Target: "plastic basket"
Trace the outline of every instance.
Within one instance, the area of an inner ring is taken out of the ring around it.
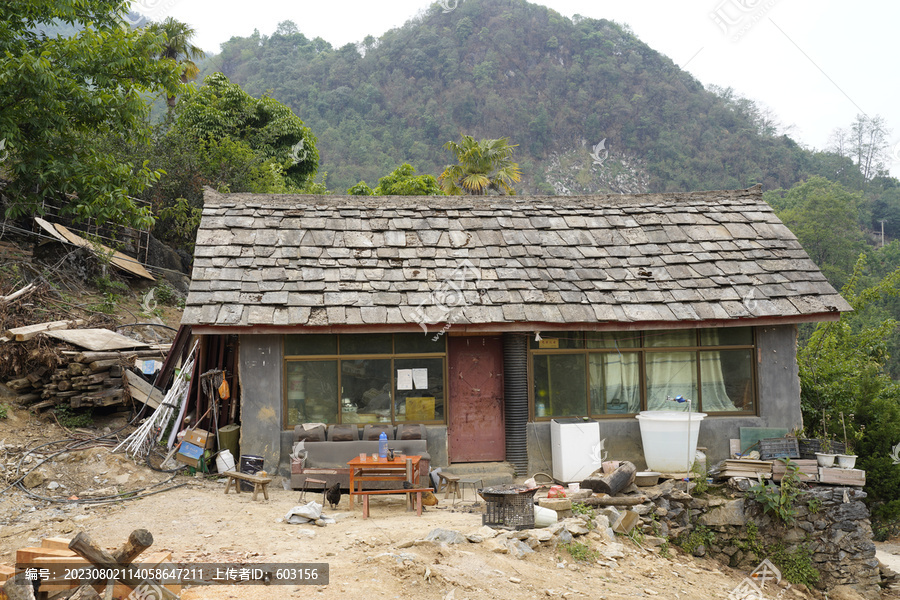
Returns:
[[[509,487],[498,486],[491,488],[486,488],[477,491],[485,501],[485,511],[482,517],[482,524],[495,528],[502,528],[518,530],[534,528],[535,520],[533,497],[538,488],[520,489]]]
[[[797,438],[770,438],[768,439],[761,439],[759,442],[761,460],[770,460],[778,458],[800,458],[800,453]]]
[[[805,459],[814,459],[816,458],[815,454],[823,452],[822,447],[822,441],[819,439],[800,439],[798,443],[800,458]],[[837,454],[841,454],[845,452],[845,446],[842,442],[832,441],[831,444],[831,453]]]

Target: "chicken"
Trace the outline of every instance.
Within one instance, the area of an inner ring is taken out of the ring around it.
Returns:
[[[438,504],[438,500],[434,494],[430,492],[422,492],[422,502],[423,506],[434,506]],[[404,481],[402,485],[403,485],[404,489],[409,489],[414,487],[410,482]]]
[[[333,486],[325,490],[324,494],[324,498],[330,505],[332,509],[335,509],[339,503],[341,498],[341,490],[340,483],[335,483]]]

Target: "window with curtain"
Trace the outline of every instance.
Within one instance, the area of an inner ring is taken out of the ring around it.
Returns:
[[[687,404],[672,401],[679,395],[692,400],[692,410],[716,414],[756,414],[755,392],[754,341],[752,328],[723,328],[695,330],[666,330],[635,332],[556,332],[543,334],[541,338],[555,340],[549,343],[531,342],[533,413],[534,418],[570,416],[607,416],[635,414],[643,410],[687,410]]]

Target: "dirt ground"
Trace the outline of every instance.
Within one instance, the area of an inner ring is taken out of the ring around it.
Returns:
[[[100,545],[114,549],[135,529],[145,528],[154,535],[151,551],[170,551],[174,562],[199,563],[328,563],[330,571],[329,585],[211,586],[195,587],[182,591],[184,600],[221,599],[341,598],[350,593],[371,597],[455,600],[493,598],[591,598],[614,600],[656,596],[678,600],[724,598],[748,575],[711,560],[688,556],[673,547],[669,558],[659,557],[657,549],[645,550],[623,536],[611,542],[594,533],[579,538],[601,554],[591,562],[576,562],[565,549],[544,544],[523,559],[495,552],[489,543],[440,544],[420,542],[437,527],[469,534],[482,527],[480,509],[470,499],[453,505],[452,499],[426,509],[421,518],[406,510],[402,496],[373,498],[370,518],[363,520],[358,502],[352,511],[345,494],[336,510],[324,510],[336,522],[325,526],[288,524],[283,518],[299,501],[299,492],[284,490],[278,479],[270,487],[268,500],[252,501],[250,493],[224,495],[225,480],[181,475],[162,487],[181,486],[136,500],[94,505],[40,501],[15,488],[0,494],[0,562],[14,564],[16,549],[37,545],[46,537],[71,537],[84,530]],[[46,478],[31,491],[51,496],[125,493],[166,481],[169,477],[101,446],[61,455],[40,467]],[[0,454],[8,477],[25,449],[67,435],[60,427],[14,410],[0,425]],[[782,599],[823,597],[795,586],[781,594]],[[900,544],[882,545],[885,561],[900,561]],[[774,598],[784,589],[771,587],[766,598]],[[320,494],[309,494],[307,500],[323,501]]]

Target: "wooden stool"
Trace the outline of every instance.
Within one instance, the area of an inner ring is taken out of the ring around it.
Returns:
[[[438,472],[437,475],[439,479],[438,487],[435,493],[439,493],[443,490],[445,494],[444,499],[448,499],[450,493],[453,493],[455,497],[459,495],[459,477],[455,475]]]
[[[327,481],[325,480],[317,479],[309,477],[306,477],[303,484],[298,502],[303,502],[304,500],[305,494],[308,488],[308,484],[312,483],[321,485],[323,494],[327,491]],[[324,505],[324,499],[323,501],[323,507]]]
[[[464,490],[466,485],[471,485],[473,492],[473,500],[477,505],[478,501],[478,489],[485,487],[481,478],[460,478],[457,483],[457,488],[460,494],[460,499],[464,501],[464,493],[461,491]]]
[[[227,471],[223,473],[228,479],[225,490],[226,496],[234,483],[237,493],[241,492],[238,480],[241,480],[253,483],[254,487],[252,494],[252,500],[256,500],[259,491],[262,491],[265,499],[269,500],[267,489],[268,484],[272,481],[273,477],[246,474],[233,471]]]

